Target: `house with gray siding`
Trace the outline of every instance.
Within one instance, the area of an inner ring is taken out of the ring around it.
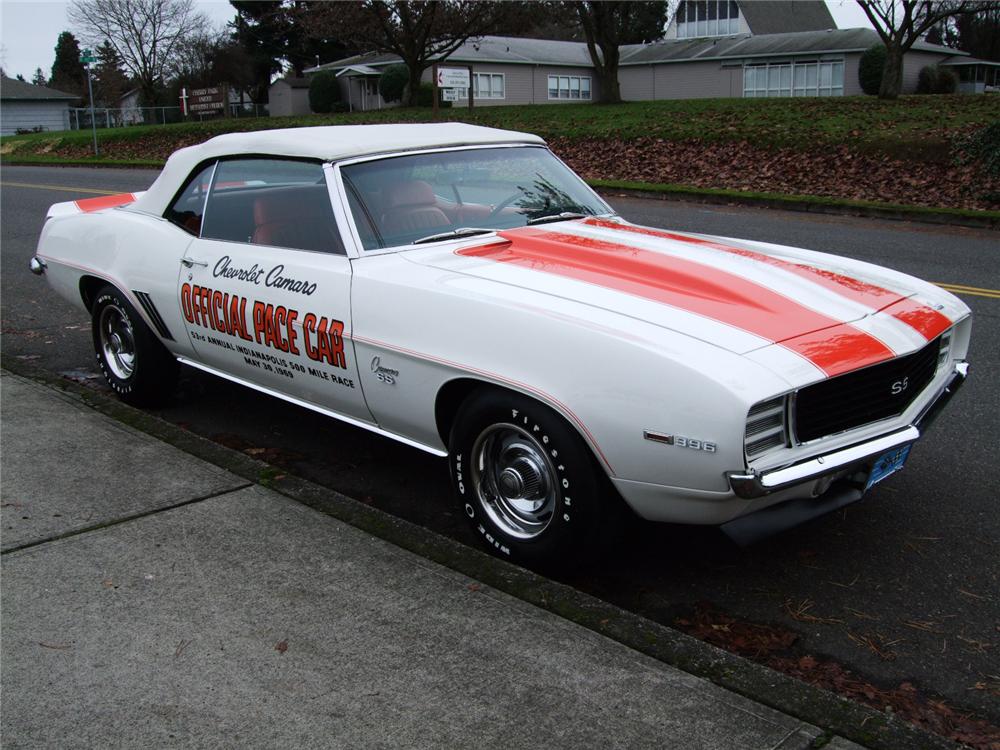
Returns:
[[[881,41],[874,29],[837,29],[824,0],[682,0],[662,39],[652,44],[623,46],[620,51],[619,80],[623,99],[634,101],[697,98],[811,96],[840,96],[862,94],[857,73],[861,54]],[[445,64],[472,67],[474,106],[580,103],[599,100],[598,81],[585,43],[492,36],[468,41],[449,56]],[[345,101],[350,101],[353,109],[365,110],[391,106],[376,96],[378,78],[387,66],[400,63],[399,57],[386,53],[369,53],[307,69],[306,74],[333,69],[341,80]],[[919,70],[928,65],[945,64],[966,57],[966,53],[920,41],[904,57],[903,93],[915,92]],[[467,104],[468,91],[459,90],[455,107]],[[432,81],[432,69],[426,70],[422,80]]]
[[[33,130],[58,131],[70,129],[69,105],[80,98],[75,95],[36,85],[3,76],[0,80],[0,134],[5,135],[14,135],[19,129],[27,131]]]
[[[862,94],[857,73],[860,56],[870,47],[881,42],[873,29],[855,28],[759,35],[738,34],[715,38],[669,39],[635,48],[622,55],[619,78],[624,99],[673,99],[729,97],[838,96]],[[904,57],[903,93],[915,92],[919,71],[923,66],[939,64],[967,53],[918,41]]]

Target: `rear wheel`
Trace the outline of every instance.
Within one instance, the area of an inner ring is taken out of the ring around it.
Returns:
[[[561,416],[539,403],[515,393],[486,390],[472,394],[459,410],[450,437],[450,462],[453,488],[466,518],[485,545],[497,555],[530,565],[561,565],[595,550],[603,540],[600,533],[617,509],[616,499],[607,492],[607,482],[584,441]]]
[[[92,332],[97,361],[108,384],[124,402],[136,405],[148,405],[164,401],[175,385],[178,372],[178,364],[121,293],[113,287],[106,286],[96,295],[92,310]]]

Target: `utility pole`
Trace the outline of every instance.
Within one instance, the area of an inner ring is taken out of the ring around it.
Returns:
[[[90,49],[83,49],[80,60],[86,67],[88,83],[88,88],[93,138],[94,155],[98,157],[99,153],[96,132],[96,120],[92,87],[91,66],[97,60]]]

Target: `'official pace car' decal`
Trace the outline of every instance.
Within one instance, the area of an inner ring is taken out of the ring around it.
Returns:
[[[343,321],[309,312],[303,314],[298,310],[206,287],[184,283],[181,288],[181,306],[185,320],[190,324],[223,334],[234,339],[250,342],[292,355],[304,354],[309,360],[343,369],[347,368],[343,336],[344,326]],[[235,341],[231,342],[211,337],[210,343],[240,352],[250,359],[258,353]]]

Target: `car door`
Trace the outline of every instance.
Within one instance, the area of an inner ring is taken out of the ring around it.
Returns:
[[[362,394],[351,338],[351,267],[334,214],[322,165],[316,161],[270,158],[221,159],[215,167],[197,234],[181,261],[177,292],[187,331],[200,366],[259,387],[367,422],[373,421]]]

